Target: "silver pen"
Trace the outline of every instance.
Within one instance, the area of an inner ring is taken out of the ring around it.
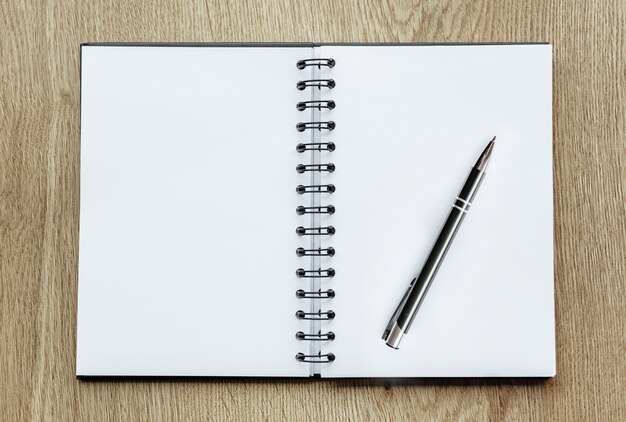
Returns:
[[[388,346],[398,350],[401,339],[408,331],[445,256],[465,216],[484,177],[486,168],[495,143],[495,136],[486,147],[473,167],[462,189],[453,205],[450,213],[431,251],[418,276],[413,279],[384,331],[382,338]]]

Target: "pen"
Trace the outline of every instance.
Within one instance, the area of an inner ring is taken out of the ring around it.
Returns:
[[[413,278],[407,290],[390,320],[383,334],[382,338],[388,346],[398,350],[401,339],[408,331],[445,256],[465,216],[484,177],[486,168],[495,143],[495,136],[486,147],[473,167],[462,189],[453,205],[450,213],[422,269],[417,277]]]

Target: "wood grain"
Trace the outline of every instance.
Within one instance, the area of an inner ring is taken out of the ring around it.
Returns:
[[[441,0],[385,2],[376,0],[346,1],[203,2],[189,1],[44,1],[4,0],[0,7],[0,416],[4,420],[67,420],[274,419],[387,420],[405,419],[490,420],[624,420],[626,416],[626,168],[626,1],[588,0],[486,1]],[[558,377],[544,382],[522,380],[312,381],[225,380],[177,382],[79,382],[74,378],[79,192],[79,43],[91,41],[213,41],[457,42],[502,41],[548,41],[554,44],[554,147],[556,290]]]

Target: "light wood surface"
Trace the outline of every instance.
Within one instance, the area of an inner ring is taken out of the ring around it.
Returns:
[[[5,0],[0,3],[0,415],[3,420],[136,420],[203,419],[305,420],[316,419],[351,420],[443,419],[458,420],[626,420],[626,118],[626,4],[623,0],[535,1],[444,0],[385,2],[376,0],[267,2],[177,1],[47,1]],[[546,381],[510,380],[489,381],[481,380],[352,380],[330,381],[292,380],[216,380],[185,382],[80,382],[75,379],[75,342],[79,197],[79,44],[91,41],[206,41],[216,42],[241,41],[429,42],[548,41],[554,45],[554,142],[556,311],[558,355],[557,377]]]

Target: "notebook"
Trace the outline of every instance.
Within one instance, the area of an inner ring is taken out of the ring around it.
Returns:
[[[553,282],[552,95],[550,44],[496,44],[486,45],[204,44],[126,45],[88,44],[81,46],[81,121],[80,222],[76,375],[80,376],[411,377],[547,377],[555,375],[555,328]],[[473,163],[492,136],[498,137],[485,180],[400,350],[390,349],[380,337],[411,279],[418,273]]]

